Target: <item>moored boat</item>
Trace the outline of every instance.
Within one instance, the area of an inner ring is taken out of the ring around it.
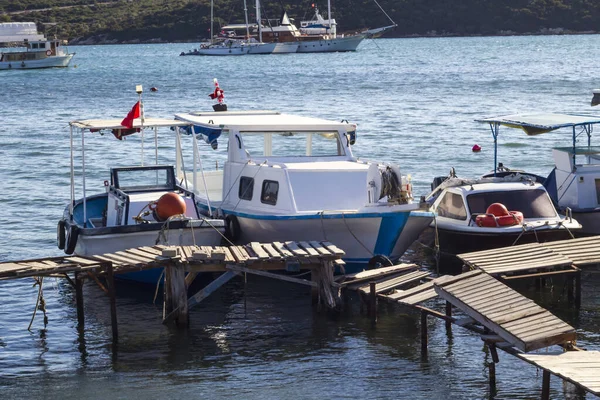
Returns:
[[[582,227],[571,215],[565,216],[558,214],[544,186],[536,181],[534,177],[518,173],[508,174],[503,177],[487,177],[475,179],[461,179],[452,174],[432,191],[425,199],[431,204],[431,210],[436,213],[436,221],[432,224],[439,248],[440,266],[452,268],[457,260],[453,257],[457,254],[527,243],[569,239]]]
[[[544,184],[560,213],[572,213],[573,218],[580,222],[583,228],[577,234],[584,235],[591,235],[600,234],[600,147],[592,147],[591,136],[595,124],[600,124],[600,117],[549,113],[528,113],[481,119],[477,121],[489,124],[495,139],[494,143],[495,159],[497,159],[497,138],[500,126],[511,128],[520,128],[528,135],[538,135],[561,129],[567,131],[572,144],[567,147],[557,147],[552,149],[552,154],[555,166],[546,179]],[[586,145],[576,145],[580,137],[587,138]]]
[[[55,39],[47,39],[38,34],[32,34],[36,24],[30,23],[4,23],[0,25],[0,43],[9,43],[17,46],[0,53],[0,69],[30,69],[60,67],[67,67],[75,53],[69,53],[66,47],[63,45],[61,40]]]
[[[172,119],[144,118],[140,100],[123,121],[112,119],[81,119],[70,122],[71,132],[71,200],[57,226],[57,244],[65,253],[90,256],[117,252],[131,248],[159,244],[184,245],[219,245],[224,231],[224,221],[217,219],[211,219],[201,215],[196,204],[195,194],[176,179],[177,171],[181,168],[182,162],[176,165],[158,165],[158,130],[166,131],[170,142],[176,142],[176,159],[180,161],[183,157],[181,131],[187,124]],[[131,160],[124,161],[125,165],[110,168],[110,178],[101,187],[89,188],[86,184],[86,155],[85,138],[91,134],[100,134],[111,133],[119,139],[132,135],[139,135],[140,147],[140,165],[132,166]],[[161,272],[152,270],[119,275],[120,278],[155,284]],[[144,132],[153,132],[155,145],[155,165],[144,164]],[[81,146],[76,146],[75,136],[78,132],[81,137]],[[189,174],[196,176],[197,172],[195,164]],[[76,158],[81,160],[80,167],[73,164]],[[76,193],[83,196],[77,200]]]
[[[208,216],[225,216],[227,236],[235,242],[313,241],[328,240],[345,250],[347,270],[360,270],[374,264],[395,262],[434,218],[432,213],[422,208],[418,201],[414,201],[409,178],[400,174],[398,166],[386,163],[359,160],[353,156],[352,149],[356,136],[356,125],[346,122],[336,122],[269,111],[201,112],[176,114],[176,119],[192,124],[195,133],[200,134],[217,150],[220,136],[227,136],[228,145],[222,170],[204,171],[205,180],[193,187],[199,205]]]

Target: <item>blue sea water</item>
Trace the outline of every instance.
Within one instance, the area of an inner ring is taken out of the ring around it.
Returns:
[[[69,69],[0,71],[0,228],[0,261],[60,255],[55,245],[55,227],[69,198],[69,120],[89,118],[124,117],[136,100],[135,85],[143,84],[146,115],[168,117],[177,112],[210,109],[213,78],[218,78],[230,109],[269,109],[358,123],[357,157],[399,162],[403,173],[411,175],[416,195],[426,194],[433,176],[446,175],[452,166],[460,176],[475,177],[493,168],[492,138],[488,126],[474,122],[476,118],[531,111],[590,113],[591,90],[600,85],[597,66],[600,36],[562,36],[389,39],[363,42],[356,53],[268,55],[224,58],[178,57],[193,45],[177,44],[70,47],[77,53]],[[442,322],[429,320],[429,355],[421,358],[418,317],[396,307],[381,307],[377,327],[372,327],[354,299],[349,309],[336,319],[314,312],[304,288],[252,278],[247,283],[233,282],[191,312],[191,328],[183,333],[161,325],[162,307],[152,303],[154,292],[129,286],[119,287],[118,308],[120,339],[117,353],[112,349],[108,298],[93,284],[85,285],[85,331],[78,333],[73,289],[63,281],[46,279],[44,288],[49,324],[45,331],[39,315],[27,331],[38,293],[31,280],[0,282],[0,399],[43,398],[48,399],[279,398],[409,398],[413,399],[540,398],[541,371],[501,352],[497,372],[497,393],[490,393],[486,365],[490,360],[477,336],[458,327],[448,336]],[[569,143],[570,131],[530,137],[515,130],[503,130],[499,138],[499,162],[546,176],[552,166],[550,148]],[[597,273],[585,272],[582,311],[574,313],[555,301],[546,305],[578,329],[580,347],[600,349],[600,300]],[[121,143],[107,136],[87,138],[88,186],[101,189],[110,167],[129,165],[136,138]],[[581,398],[580,394],[553,377],[551,398]],[[470,152],[476,142],[484,149],[479,154]],[[213,161],[211,153],[206,154],[207,165]]]

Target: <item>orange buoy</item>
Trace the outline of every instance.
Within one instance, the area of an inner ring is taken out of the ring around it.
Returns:
[[[169,192],[161,196],[156,203],[155,214],[158,220],[162,221],[166,220],[174,215],[185,214],[186,209],[186,205],[184,199],[179,195],[173,192]]]
[[[505,205],[501,203],[493,203],[487,208],[486,213],[487,214],[492,214],[497,217],[500,216],[504,216],[509,215],[509,212]]]

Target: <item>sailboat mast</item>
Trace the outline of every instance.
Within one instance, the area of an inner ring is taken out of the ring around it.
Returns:
[[[331,18],[331,0],[328,0],[328,25],[330,32],[330,36],[331,34],[334,39],[335,37],[335,31],[332,31]]]
[[[259,42],[263,43],[262,42],[262,38],[261,19],[260,4],[260,0],[256,0],[256,20],[258,29],[259,37]]]
[[[213,12],[214,6],[214,2],[215,1],[211,0],[211,17],[210,34],[210,42],[212,45],[213,41],[213,26],[214,16]]]
[[[246,38],[247,40],[250,38],[249,31],[248,16],[247,9],[247,5],[246,0],[244,0],[244,11],[245,15],[246,33]]]

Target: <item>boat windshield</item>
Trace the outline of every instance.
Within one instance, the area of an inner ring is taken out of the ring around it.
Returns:
[[[554,207],[546,191],[541,189],[529,190],[501,191],[477,193],[473,194],[467,196],[467,202],[472,214],[481,213],[486,213],[487,207],[494,203],[500,203],[505,205],[509,211],[519,211],[523,213],[524,218],[553,218],[557,215]]]
[[[174,174],[172,166],[155,166],[151,167],[143,167],[117,168],[112,170],[112,179],[115,187],[125,191],[169,190],[173,190],[174,186]]]
[[[252,156],[292,157],[305,156],[313,156],[317,157],[328,156],[338,156],[345,155],[344,149],[339,140],[339,136],[337,131],[301,132],[293,132],[242,132],[244,146],[247,152]]]

